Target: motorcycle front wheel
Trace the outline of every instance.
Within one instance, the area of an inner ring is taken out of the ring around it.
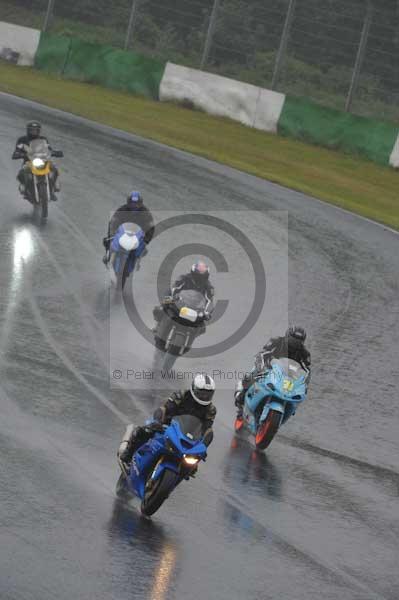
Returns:
[[[123,290],[125,286],[126,280],[128,275],[127,270],[127,266],[126,263],[122,273],[121,284],[121,289]]]
[[[155,483],[147,490],[147,483],[145,494],[141,504],[141,511],[143,515],[150,516],[156,512],[167,498],[175,487],[177,480],[177,475],[172,471],[166,469]]]
[[[273,439],[279,428],[282,415],[279,411],[270,410],[266,418],[263,422],[259,424],[255,438],[256,449],[265,449],[269,446]]]
[[[39,183],[38,184],[38,191],[40,211],[40,216],[42,220],[46,220],[48,216],[48,197],[47,186],[45,182],[41,182]]]

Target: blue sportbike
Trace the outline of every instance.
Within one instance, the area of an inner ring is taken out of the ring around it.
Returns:
[[[110,247],[110,262],[115,278],[114,282],[119,290],[123,290],[127,277],[131,274],[139,260],[146,253],[146,246],[144,240],[144,232],[139,226],[133,223],[125,223],[120,225],[112,239]]]
[[[295,361],[287,358],[272,359],[269,369],[257,377],[253,385],[247,390],[244,401],[243,414],[243,419],[236,419],[234,428],[237,432],[244,428],[250,431],[255,437],[255,444],[257,449],[264,449],[268,447],[282,424],[286,422],[290,416],[295,413],[296,406],[305,400],[307,393],[307,383],[309,376],[309,371]]]
[[[202,423],[200,419],[191,415],[175,416],[170,425],[164,427],[163,432],[156,432],[152,438],[138,449],[134,454],[129,468],[118,458],[122,473],[117,484],[117,495],[122,496],[129,491],[138,497],[141,501],[141,511],[143,515],[149,516],[155,513],[170,494],[183,479],[187,479],[196,472],[199,461],[206,461],[207,447],[202,440]]]

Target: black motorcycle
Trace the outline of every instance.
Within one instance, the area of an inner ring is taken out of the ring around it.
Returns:
[[[205,323],[210,319],[213,308],[213,303],[200,292],[195,290],[183,290],[175,297],[163,302],[162,309],[162,315],[156,327],[154,334],[156,347],[160,350],[164,352],[164,368],[168,364],[173,363],[176,358],[172,359],[170,358],[183,355],[190,350],[195,339],[197,337],[205,332]]]

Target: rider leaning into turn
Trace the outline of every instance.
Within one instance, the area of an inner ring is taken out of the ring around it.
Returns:
[[[127,197],[126,202],[117,209],[111,219],[108,226],[108,233],[107,237],[103,238],[103,244],[106,250],[103,261],[106,265],[109,260],[109,249],[112,239],[120,225],[127,222],[136,224],[145,232],[144,240],[146,244],[149,244],[154,234],[154,222],[152,214],[148,208],[144,205],[142,195],[137,191],[132,191]]]
[[[270,363],[273,358],[288,358],[297,362],[310,371],[311,361],[310,353],[304,345],[306,338],[306,331],[301,327],[296,326],[288,328],[284,336],[272,338],[269,341],[256,356],[254,369],[248,374],[237,385],[235,396],[235,405],[237,408],[237,419],[242,420],[243,409],[245,394],[254,381],[270,367]]]
[[[163,431],[162,425],[169,425],[173,417],[180,415],[191,415],[199,418],[202,422],[202,433],[204,443],[209,446],[213,438],[213,423],[216,416],[216,408],[212,402],[212,400],[215,390],[215,384],[213,379],[209,376],[205,374],[197,374],[194,378],[191,387],[188,389],[171,393],[165,404],[157,409],[153,414],[154,421],[147,426],[139,426],[135,430],[131,424],[127,428],[123,439],[119,448],[118,455],[121,461],[128,465],[131,462],[134,452],[145,443],[159,431]]]
[[[26,168],[26,164],[29,160],[27,153],[28,147],[33,140],[45,140],[51,152],[51,147],[49,144],[47,137],[41,135],[41,124],[37,121],[32,121],[26,124],[26,134],[18,138],[16,144],[12,157],[12,159],[18,159],[23,158],[23,166],[16,177],[20,184],[19,188],[20,192],[25,198],[29,198],[27,191],[30,181],[30,170]],[[58,180],[59,172],[55,165],[52,162],[52,168],[53,188],[54,192],[60,191]],[[56,200],[56,196],[53,194],[51,199]]]
[[[173,300],[182,290],[193,290],[201,292],[204,296],[208,303],[207,304],[206,310],[211,303],[214,297],[214,288],[210,281],[210,273],[209,268],[204,261],[198,261],[192,265],[190,272],[182,275],[176,280],[171,289],[170,294],[165,296],[163,303],[167,304]],[[161,306],[156,306],[153,311],[154,320],[158,321],[161,319],[163,311]],[[209,313],[206,318],[210,318]]]

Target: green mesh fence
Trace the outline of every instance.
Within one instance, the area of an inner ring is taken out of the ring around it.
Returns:
[[[387,165],[398,134],[398,128],[393,124],[386,122],[369,119],[342,112],[313,103],[306,99],[287,96],[278,125],[278,133],[308,142],[333,149],[341,150],[348,153],[363,156],[380,164]]]
[[[57,36],[46,33],[41,33],[40,42],[35,57],[35,67],[44,71],[61,75],[64,71],[69,54],[72,40],[69,37]]]
[[[36,68],[57,73],[64,77],[105,86],[110,88],[119,89],[153,98],[158,100],[160,83],[165,69],[165,63],[141,55],[131,51],[123,51],[110,46],[88,43],[75,38],[68,38],[47,34],[42,34],[35,63]]]

